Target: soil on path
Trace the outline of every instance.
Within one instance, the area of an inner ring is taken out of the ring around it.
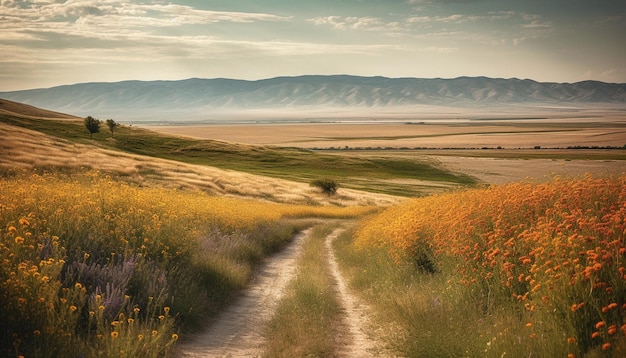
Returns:
[[[371,357],[393,357],[384,347],[381,342],[376,341],[372,336],[374,329],[369,320],[370,308],[350,292],[348,286],[339,269],[332,245],[333,240],[344,230],[338,229],[331,234],[327,236],[325,244],[328,255],[328,262],[332,277],[336,285],[336,289],[339,301],[342,308],[342,318],[337,331],[342,333],[338,343],[337,355],[340,357],[358,357],[362,358]]]
[[[213,357],[261,357],[266,344],[265,331],[289,282],[295,277],[297,270],[297,261],[302,250],[302,244],[311,231],[307,230],[294,238],[293,242],[282,251],[272,256],[258,271],[251,285],[203,332],[182,343],[177,349],[177,356],[188,358]],[[368,320],[369,308],[351,293],[339,269],[332,246],[333,241],[344,229],[338,229],[326,237],[325,245],[327,261],[319,264],[329,266],[331,275],[342,310],[342,316],[335,329],[336,333],[337,357],[392,357],[386,351],[381,343],[371,338],[371,334],[375,331]]]
[[[180,345],[177,350],[179,356],[187,358],[214,357],[261,357],[265,343],[264,331],[272,317],[278,303],[284,292],[286,285],[295,275],[303,241],[310,231],[308,230],[296,236],[292,242],[280,252],[270,257],[267,261],[258,271],[249,288],[244,291],[210,326],[207,330],[195,336],[187,342]]]

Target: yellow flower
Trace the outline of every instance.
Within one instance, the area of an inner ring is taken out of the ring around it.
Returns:
[[[178,340],[179,336],[176,334],[172,334],[172,340]]]
[[[155,330],[151,330],[153,331],[151,332],[153,336],[156,336],[158,333],[159,332]]]
[[[15,237],[15,243],[18,244],[23,244],[24,242],[24,238],[20,236],[16,236],[18,237]]]
[[[113,338],[117,338],[119,334],[117,331],[113,331],[112,333],[111,331],[111,337]]]
[[[77,310],[77,307],[75,305],[71,305],[69,308],[71,312],[72,311],[73,312]]]
[[[138,340],[143,340],[144,336],[141,334],[138,335]]]
[[[164,307],[164,311],[166,314],[170,312],[170,307],[166,307],[168,306]]]

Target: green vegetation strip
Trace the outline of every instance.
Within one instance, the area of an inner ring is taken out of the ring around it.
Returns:
[[[327,357],[334,356],[335,349],[334,336],[335,322],[339,321],[340,307],[331,284],[331,276],[328,265],[320,264],[328,261],[325,246],[325,239],[332,231],[334,225],[316,226],[305,242],[296,278],[289,284],[286,294],[279,304],[277,311],[270,324],[268,338],[267,357]]]

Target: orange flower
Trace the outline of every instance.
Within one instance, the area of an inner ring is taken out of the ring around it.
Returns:
[[[576,343],[576,339],[572,337],[571,337],[567,339],[568,344],[572,344]]]
[[[604,343],[602,346],[602,350],[606,350],[610,349],[611,345],[611,343],[607,342],[608,343]]]
[[[617,331],[617,327],[616,325],[612,325],[610,326],[609,326],[608,330],[608,334],[611,335],[615,334]]]
[[[596,323],[595,327],[596,329],[600,329],[604,327],[605,327],[606,323],[603,321],[598,321],[600,322]]]
[[[593,338],[597,338],[600,334],[600,333],[596,331],[597,332],[593,332],[591,336]]]

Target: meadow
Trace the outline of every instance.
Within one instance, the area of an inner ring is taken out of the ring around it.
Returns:
[[[46,357],[73,356],[106,357],[165,356],[183,331],[196,328],[224,305],[231,296],[246,285],[254,268],[266,255],[280,249],[296,232],[309,224],[301,218],[352,218],[373,209],[365,207],[323,207],[281,204],[211,196],[202,193],[159,188],[147,188],[113,180],[107,175],[92,171],[75,172],[70,175],[55,173],[40,174],[27,170],[5,171],[0,184],[0,256],[2,263],[0,274],[0,297],[2,301],[0,350],[3,356]]]
[[[399,324],[401,329],[389,329],[388,341],[407,356],[544,356],[591,357],[598,356],[621,357],[626,351],[626,175],[609,177],[556,178],[548,182],[522,182],[417,199],[388,209],[363,221],[351,236],[345,238],[339,248],[346,269],[352,272],[354,287],[378,307],[380,324],[392,327]]]

